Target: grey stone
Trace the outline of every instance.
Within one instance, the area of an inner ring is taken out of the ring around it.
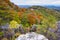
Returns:
[[[30,33],[23,34],[21,35],[17,38],[15,39],[18,40],[48,40],[46,37],[40,34],[38,34],[34,32],[30,32]]]

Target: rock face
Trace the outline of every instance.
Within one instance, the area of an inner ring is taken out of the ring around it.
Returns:
[[[58,27],[57,32],[57,36],[58,38],[56,39],[60,40],[60,21],[58,21],[57,26]]]
[[[31,33],[27,33],[19,36],[16,40],[48,40],[46,37],[40,34],[38,34],[34,32],[29,32]]]
[[[8,23],[5,25],[1,26],[2,29],[8,29],[9,25]]]

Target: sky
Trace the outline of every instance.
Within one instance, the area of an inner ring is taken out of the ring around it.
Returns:
[[[60,5],[60,0],[9,0],[12,2],[17,5]]]

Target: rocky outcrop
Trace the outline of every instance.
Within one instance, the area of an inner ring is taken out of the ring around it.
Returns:
[[[56,34],[57,36],[57,40],[60,40],[60,21],[57,22],[57,28],[58,26]]]
[[[16,40],[48,40],[46,37],[40,34],[34,33],[36,32],[30,32],[32,33],[27,33],[19,36]]]

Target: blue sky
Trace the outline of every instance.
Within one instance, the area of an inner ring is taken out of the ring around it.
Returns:
[[[17,5],[60,5],[60,0],[9,0],[12,2]]]

